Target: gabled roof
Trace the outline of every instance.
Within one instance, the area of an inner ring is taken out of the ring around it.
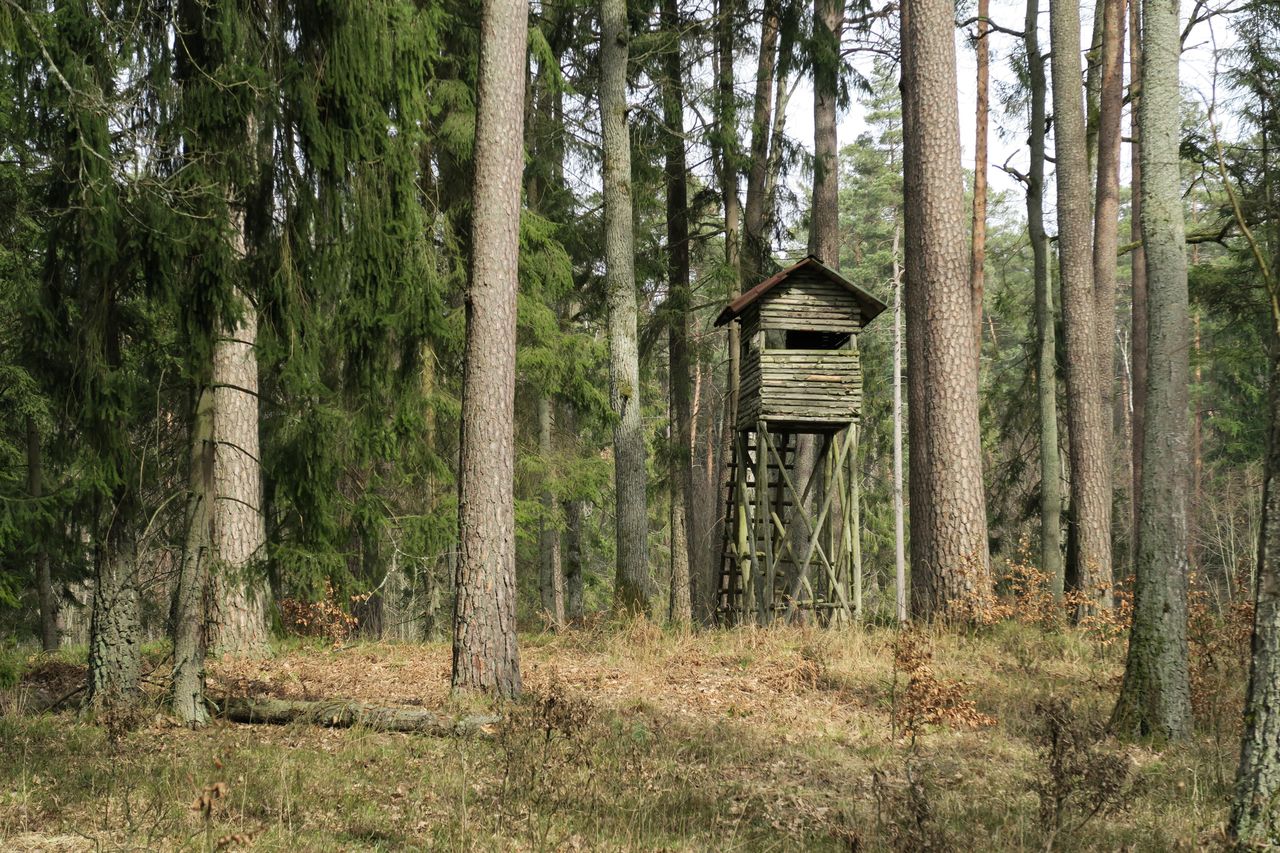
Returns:
[[[753,304],[771,290],[784,282],[793,274],[801,270],[808,269],[819,274],[850,292],[858,303],[862,311],[864,324],[869,322],[887,309],[887,305],[869,293],[825,265],[815,257],[810,255],[793,265],[783,270],[758,284],[735,299],[721,311],[715,322],[715,326],[721,326],[739,317],[746,308]]]

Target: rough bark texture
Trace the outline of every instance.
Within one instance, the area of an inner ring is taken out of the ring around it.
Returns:
[[[692,623],[690,579],[703,571],[689,522],[693,514],[694,488],[692,461],[692,435],[693,409],[689,334],[690,302],[690,265],[687,175],[683,120],[684,106],[683,75],[680,51],[678,8],[677,0],[663,0],[661,15],[662,27],[668,42],[665,53],[662,86],[664,121],[667,126],[665,158],[668,285],[669,379],[672,448],[669,473],[671,509],[671,588],[669,618],[677,625],[687,627]]]
[[[987,198],[990,51],[989,46],[989,0],[979,0],[977,10],[975,140],[975,152],[972,233],[970,275],[975,333],[980,356],[981,345],[985,273]]]
[[[539,527],[539,552],[540,562],[539,583],[540,599],[544,617],[553,627],[562,627],[565,622],[564,588],[561,561],[560,535],[552,522],[558,511],[557,500],[550,488],[545,488],[541,496],[543,516]],[[539,450],[545,464],[550,465],[553,458],[553,420],[552,400],[544,395],[538,399]]]
[[[895,612],[899,626],[907,622],[906,566],[905,543],[905,518],[903,494],[903,456],[902,351],[903,324],[902,311],[902,273],[900,263],[901,237],[901,227],[895,224],[893,248],[893,419],[892,435],[895,566]]]
[[[632,613],[649,610],[654,592],[649,573],[647,549],[646,451],[641,409],[634,255],[630,144],[627,115],[626,90],[630,34],[625,0],[601,0],[600,100],[603,158],[606,281],[610,362],[610,403],[617,420],[614,428],[616,503],[616,554],[615,605]]]
[[[1102,0],[1101,55],[1099,59],[1099,103],[1097,165],[1093,247],[1093,274],[1095,298],[1097,374],[1100,394],[1102,441],[1108,473],[1108,498],[1110,502],[1112,490],[1111,470],[1117,455],[1113,449],[1116,321],[1115,323],[1119,214],[1119,172],[1121,148],[1121,128],[1124,88],[1123,60],[1125,28],[1125,0]]]
[[[1130,240],[1137,244],[1131,255],[1131,318],[1132,412],[1131,433],[1132,437],[1131,460],[1132,473],[1131,488],[1131,565],[1135,563],[1139,537],[1138,507],[1141,490],[1141,460],[1146,401],[1147,345],[1148,337],[1146,255],[1142,242],[1141,217],[1141,130],[1138,118],[1141,101],[1141,37],[1139,0],[1130,0],[1130,29],[1131,199]]]
[[[741,252],[740,288],[755,286],[769,266],[771,251],[765,228],[767,217],[767,195],[769,153],[768,148],[772,127],[773,87],[777,60],[777,45],[779,30],[779,20],[776,0],[765,0],[759,50],[752,122],[751,148],[743,226],[743,244]]]
[[[583,501],[576,499],[569,499],[564,502],[564,528],[561,534],[561,545],[565,608],[565,617],[569,622],[580,621],[584,614],[584,589],[582,535]],[[577,416],[572,406],[566,406],[562,414],[565,435],[573,436],[577,435]]]
[[[469,283],[467,292],[459,487],[459,541],[454,622],[452,682],[454,690],[477,690],[508,698],[519,694],[522,688],[517,645],[514,506],[514,420],[516,312],[522,154],[522,87],[527,29],[527,4],[521,0],[485,0],[482,15],[478,86]]]
[[[717,10],[716,43],[716,132],[715,141],[725,227],[724,239],[725,267],[733,282],[731,299],[741,292],[741,264],[739,239],[741,222],[739,190],[734,54],[736,0],[720,0]],[[729,325],[726,391],[712,483],[715,491],[714,528],[710,536],[713,550],[708,553],[705,573],[698,584],[701,594],[696,604],[700,620],[705,624],[713,624],[715,617],[719,547],[725,536],[724,524],[730,467],[737,416],[737,401],[740,384],[740,330],[737,323]]]
[[[1141,123],[1143,144],[1142,225],[1145,238],[1149,281],[1149,346],[1139,526],[1140,534],[1135,570],[1134,611],[1124,678],[1112,723],[1118,734],[1173,739],[1189,737],[1192,724],[1188,680],[1187,611],[1187,477],[1189,460],[1188,389],[1189,358],[1188,297],[1179,153],[1180,125],[1178,70],[1180,47],[1177,6],[1166,0],[1144,0]]]
[[[1050,7],[1053,115],[1055,140],[1058,235],[1066,359],[1067,412],[1071,482],[1071,504],[1075,541],[1073,564],[1067,565],[1067,582],[1084,592],[1091,604],[1084,610],[1109,606],[1111,584],[1109,449],[1104,443],[1104,423],[1095,344],[1097,328],[1092,269],[1092,208],[1081,80],[1079,7],[1071,2],[1054,2]]]
[[[214,481],[217,497],[213,515],[213,542],[217,558],[212,577],[209,647],[213,654],[251,655],[263,653],[267,649],[270,590],[262,568],[266,540],[260,459],[256,308],[243,292],[238,292],[240,315],[232,327],[221,332],[214,348],[213,379],[213,424],[215,443]],[[244,255],[243,218],[236,226],[237,253]]]
[[[830,268],[839,270],[840,259],[837,111],[836,105],[840,62],[840,41],[843,28],[843,6],[840,0],[814,0],[814,140],[814,172],[809,245],[809,251]]]
[[[373,706],[348,700],[307,701],[232,698],[224,700],[222,716],[234,722],[244,723],[281,724],[304,723],[333,728],[359,726],[378,731],[454,735],[482,733],[501,721],[496,715],[471,715],[455,717],[420,708]]]
[[[186,725],[197,726],[208,722],[205,698],[205,673],[207,614],[205,605],[209,568],[213,556],[215,479],[214,390],[206,386],[199,392],[193,423],[189,475],[186,540],[180,566],[174,603],[173,636],[173,667],[171,693],[171,710]]]
[[[1280,474],[1280,353],[1276,352],[1273,338],[1270,383],[1270,427],[1262,506],[1263,512],[1257,562],[1251,668],[1244,712],[1244,731],[1229,827],[1230,835],[1244,846],[1256,845],[1260,848],[1276,837],[1279,830],[1276,805],[1280,790],[1280,483],[1276,482]],[[1280,317],[1274,317],[1272,325],[1280,325]]]
[[[46,540],[48,532],[41,534],[35,557],[35,577],[40,619],[42,649],[47,652],[55,651],[60,647],[59,608],[58,598],[53,588],[50,556]],[[29,417],[26,424],[28,491],[30,498],[37,501],[43,497],[43,459],[39,432],[34,420]]]
[[[1024,25],[1024,44],[1028,58],[1030,98],[1029,136],[1030,158],[1027,185],[1027,206],[1028,228],[1032,246],[1037,338],[1037,388],[1039,408],[1040,443],[1039,451],[1040,473],[1041,568],[1050,577],[1055,597],[1062,598],[1065,583],[1061,531],[1062,498],[1058,432],[1056,345],[1053,290],[1048,267],[1048,244],[1045,232],[1043,207],[1044,191],[1047,82],[1045,71],[1045,59],[1039,45],[1037,27],[1039,12],[1039,0],[1028,0]]]
[[[135,545],[131,528],[135,515],[126,509],[133,501],[122,489],[107,513],[112,520],[95,553],[95,575],[90,632],[88,680],[85,704],[87,708],[109,714],[136,702],[140,695],[141,655],[142,636]]]
[[[972,303],[968,281],[968,247],[960,152],[953,15],[954,7],[944,0],[908,0],[902,5],[906,294],[909,369],[912,601],[913,614],[925,618],[949,616],[959,598],[987,594],[990,585],[979,429],[976,340],[973,333]]]

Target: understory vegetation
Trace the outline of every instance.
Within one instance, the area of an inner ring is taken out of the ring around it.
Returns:
[[[868,628],[841,633],[805,628],[738,629],[682,635],[641,620],[521,636],[526,698],[502,707],[501,722],[470,734],[444,738],[369,730],[218,723],[193,733],[160,712],[161,691],[153,690],[154,712],[125,722],[86,725],[72,709],[33,715],[23,709],[83,684],[83,649],[38,656],[11,649],[5,653],[0,769],[0,842],[6,850],[91,849],[803,849],[864,850],[997,849],[1177,850],[1219,844],[1236,765],[1247,653],[1234,619],[1206,612],[1193,631],[1194,689],[1201,727],[1192,739],[1159,750],[1103,736],[1123,667],[1123,648],[1102,633],[1013,616],[973,630]],[[474,708],[448,696],[449,645],[388,644],[297,638],[280,643],[273,658],[211,665],[210,694],[349,699],[466,712]],[[149,683],[162,684],[167,648],[148,649]]]

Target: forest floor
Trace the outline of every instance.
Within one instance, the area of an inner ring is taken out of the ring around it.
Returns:
[[[158,712],[163,673],[152,673],[155,707],[132,725],[83,722],[74,712],[24,713],[24,697],[74,688],[84,669],[71,655],[28,655],[0,698],[0,850],[180,849],[329,850],[712,850],[1192,850],[1218,847],[1236,760],[1242,675],[1236,666],[1221,669],[1215,683],[1200,682],[1201,729],[1193,742],[1172,746],[1120,744],[1100,736],[1122,674],[1121,644],[1099,644],[1081,632],[1003,623],[976,633],[928,631],[905,645],[895,630],[742,629],[677,636],[642,623],[521,636],[526,700],[501,709],[502,721],[470,735],[447,736],[220,722],[198,731],[185,730]],[[464,713],[448,696],[449,648],[445,645],[352,644],[341,648],[292,642],[265,661],[221,661],[209,667],[212,693],[303,699],[349,698],[382,705],[412,705]]]

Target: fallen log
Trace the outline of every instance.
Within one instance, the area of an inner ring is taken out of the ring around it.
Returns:
[[[278,724],[302,723],[335,728],[359,726],[386,732],[412,732],[439,735],[457,735],[485,733],[501,719],[495,715],[474,715],[452,716],[421,708],[373,706],[358,702],[345,700],[307,701],[260,698],[227,698],[221,702],[218,716],[239,723]]]

